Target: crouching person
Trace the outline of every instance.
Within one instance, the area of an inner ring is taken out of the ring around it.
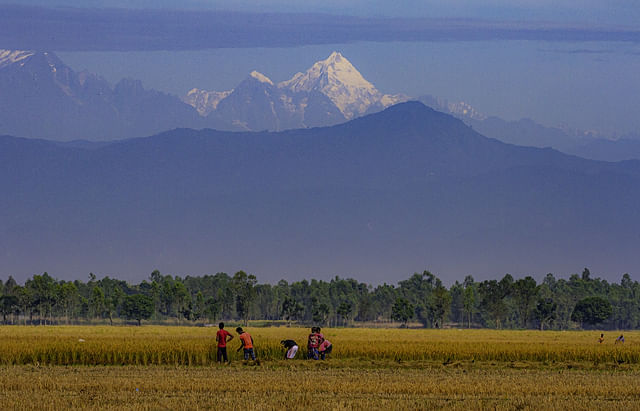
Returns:
[[[285,360],[290,359],[294,359],[297,353],[299,348],[297,344],[294,340],[282,340],[281,343],[285,349]]]
[[[325,360],[326,355],[327,355],[331,354],[332,350],[333,347],[331,342],[330,342],[326,339],[324,339],[322,343],[320,345],[318,349],[320,356],[321,360]]]

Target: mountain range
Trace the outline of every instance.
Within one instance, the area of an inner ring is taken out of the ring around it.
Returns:
[[[481,279],[502,274],[570,273],[587,266],[605,278],[615,278],[640,266],[636,247],[640,240],[640,161],[611,163],[584,159],[549,149],[515,146],[482,136],[460,120],[415,102],[406,102],[335,126],[272,132],[236,132],[178,129],[147,137],[100,143],[66,143],[3,136],[0,140],[0,277],[11,275],[19,279],[45,270],[61,278],[75,278],[90,273],[142,280],[154,269],[176,274],[198,274],[245,269],[270,282],[284,278],[352,276],[377,283],[428,268],[448,280],[472,274]]]
[[[245,130],[260,130],[264,129],[276,131],[286,129],[333,125],[369,113],[377,111],[396,103],[408,100],[407,96],[382,94],[340,53],[334,51],[327,59],[317,62],[304,73],[297,73],[290,79],[276,84],[264,74],[254,71],[232,91],[208,91],[194,88],[185,96],[184,101],[196,108],[201,115],[209,117],[217,117],[219,122],[232,118],[232,125]]]
[[[143,88],[140,81],[125,79],[113,86],[102,78],[86,71],[76,72],[62,62],[54,53],[45,52],[0,50],[0,132],[19,136],[57,140],[85,139],[90,140],[106,140],[147,135],[182,126],[203,127],[204,123],[197,112],[174,96]]]
[[[194,88],[183,98],[144,88],[140,80],[124,79],[113,86],[102,78],[86,71],[76,72],[66,65],[52,52],[0,50],[0,133],[25,137],[65,141],[81,139],[95,141],[145,136],[176,128],[210,128],[235,131],[281,130],[334,125],[412,99],[408,96],[383,94],[367,81],[349,61],[338,52],[333,52],[327,59],[316,62],[305,73],[297,73],[290,79],[276,84],[265,75],[254,70],[231,91],[210,91]],[[416,99],[438,110],[456,116],[483,134],[509,143],[538,147],[551,147],[567,153],[593,159],[612,161],[640,158],[640,138],[626,138],[615,140],[541,125],[532,120],[507,121],[486,115],[465,102],[454,102],[429,95],[420,95]]]

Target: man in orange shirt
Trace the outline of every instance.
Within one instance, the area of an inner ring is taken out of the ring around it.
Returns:
[[[228,363],[228,358],[226,348],[226,344],[234,338],[228,331],[224,330],[224,323],[220,321],[219,325],[219,329],[216,334],[217,348],[217,362],[224,360],[224,362]]]
[[[242,344],[238,349],[238,353],[243,348],[244,356],[244,360],[247,361],[250,355],[252,360],[256,361],[256,358],[253,347],[253,340],[251,336],[240,327],[237,327],[236,330],[239,335],[239,339],[241,340]]]

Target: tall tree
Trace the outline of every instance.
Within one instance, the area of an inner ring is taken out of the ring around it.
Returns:
[[[543,332],[545,324],[551,323],[556,317],[557,305],[552,299],[548,298],[546,299],[539,299],[536,305],[535,309],[534,314],[539,323],[539,328]]]
[[[134,294],[125,298],[123,302],[123,313],[127,319],[132,319],[137,320],[139,327],[141,324],[141,320],[150,318],[153,313],[154,308],[153,305],[153,300],[151,297],[141,294]]]
[[[605,298],[597,297],[589,297],[581,300],[577,303],[572,315],[572,320],[580,323],[581,324],[586,323],[593,326],[594,325],[604,321],[612,314],[612,306]]]
[[[407,327],[407,323],[414,315],[414,306],[405,298],[399,297],[401,298],[397,298],[392,307],[392,318],[396,321],[401,322],[403,327]]]
[[[467,316],[468,324],[468,328],[471,328],[472,318],[476,311],[477,299],[477,292],[476,290],[477,286],[474,279],[471,275],[467,275],[464,279],[463,284],[464,289],[463,298],[463,302],[464,310]]]
[[[253,274],[248,274],[243,271],[238,271],[233,278],[233,282],[236,294],[236,311],[246,327],[250,315],[251,305],[255,296],[255,286],[257,282],[257,278]]]
[[[89,301],[89,305],[91,314],[93,318],[101,319],[103,315],[105,307],[105,299],[104,292],[99,286],[94,286],[92,290],[91,297]]]
[[[518,312],[518,319],[521,327],[526,328],[529,323],[530,317],[532,312],[535,307],[535,303],[538,295],[539,289],[535,280],[532,277],[528,276],[517,280],[513,283],[512,291]]]

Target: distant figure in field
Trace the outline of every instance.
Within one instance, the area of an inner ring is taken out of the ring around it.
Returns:
[[[217,348],[217,362],[222,362],[223,359],[225,363],[229,363],[228,358],[226,347],[227,342],[231,341],[234,337],[228,331],[224,330],[224,323],[220,321],[219,325],[219,329],[216,334]]]
[[[293,340],[287,339],[289,340],[282,340],[281,343],[285,349],[285,360],[290,359],[294,359],[296,355],[299,348],[296,342]]]
[[[318,348],[320,344],[320,338],[321,334],[318,331],[318,327],[312,327],[311,332],[308,337],[308,358],[311,359],[318,360],[319,358]]]
[[[601,345],[604,341],[604,335],[602,332],[598,340],[598,341]]]
[[[624,344],[625,340],[623,335],[622,334],[615,340],[615,344],[621,343],[619,344]]]
[[[253,341],[251,335],[244,331],[241,327],[237,327],[236,330],[239,335],[239,339],[241,340],[241,346],[237,349],[238,353],[242,348],[244,355],[244,360],[247,361],[250,356],[253,361],[256,361],[256,357],[254,352]]]
[[[321,360],[325,360],[326,359],[326,355],[331,354],[333,348],[332,344],[329,340],[325,339],[323,339],[323,340],[319,347],[319,352]]]

